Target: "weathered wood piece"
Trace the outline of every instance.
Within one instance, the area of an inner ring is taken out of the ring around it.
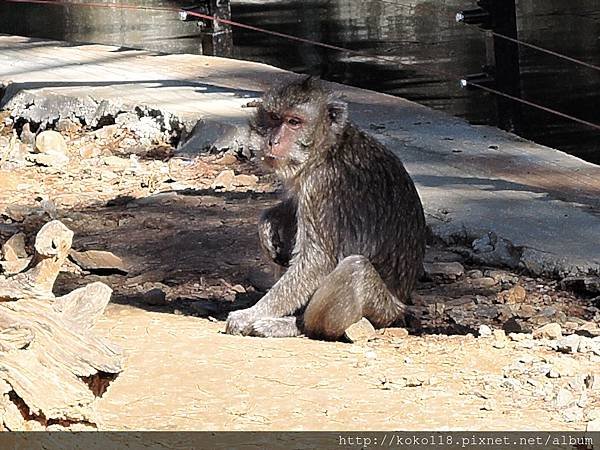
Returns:
[[[36,252],[27,270],[12,277],[0,280],[0,421],[3,428],[11,430],[42,430],[49,426],[76,424],[93,424],[95,420],[94,404],[96,397],[88,383],[91,376],[117,374],[122,370],[122,356],[120,350],[95,334],[93,326],[109,302],[112,290],[100,281],[90,284],[61,297],[54,297],[52,289],[58,273],[70,250],[73,233],[59,221],[51,221],[42,228],[36,237],[35,248]]]

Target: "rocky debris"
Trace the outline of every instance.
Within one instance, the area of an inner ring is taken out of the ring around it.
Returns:
[[[23,143],[31,147],[35,146],[36,137],[34,133],[30,130],[30,126],[29,122],[26,122],[23,126],[21,131],[20,138]]]
[[[161,306],[167,304],[167,296],[164,290],[157,287],[155,287],[143,293],[140,297],[140,301],[148,305],[155,306]]]
[[[501,292],[497,296],[498,300],[502,303],[511,304],[516,304],[523,303],[526,299],[527,294],[524,288],[519,285],[517,285],[512,288]]]
[[[561,288],[566,290],[570,290],[581,293],[588,294],[596,295],[600,294],[600,277],[590,277],[569,277],[565,278],[560,282]]]
[[[87,159],[92,158],[96,158],[102,155],[102,151],[95,143],[91,142],[83,145],[79,148],[79,155],[83,158]]]
[[[81,252],[72,250],[70,251],[69,256],[73,262],[77,264],[82,269],[93,272],[112,273],[116,273],[127,274],[128,270],[127,266],[121,258],[108,251],[90,250]]]
[[[25,233],[18,233],[14,235],[2,245],[2,256],[5,261],[14,261],[19,259],[28,257],[25,247]]]
[[[550,323],[540,327],[533,331],[533,339],[549,339],[554,340],[562,338],[562,329],[559,323]]]
[[[586,427],[586,431],[589,432],[600,432],[600,419],[595,419],[588,422],[587,421]]]
[[[476,239],[472,242],[472,259],[477,263],[493,266],[515,268],[519,266],[522,251],[520,247],[515,247],[509,240],[499,237],[494,232],[490,232],[480,238]]]
[[[368,319],[364,318],[355,323],[349,326],[345,331],[344,335],[346,339],[353,343],[357,342],[366,341],[374,337],[376,333],[375,329]]]
[[[57,122],[55,127],[58,132],[62,133],[73,134],[81,131],[82,127],[81,123],[78,121],[76,122],[70,119],[66,118],[60,118]]]
[[[557,350],[562,352],[574,354],[578,351],[581,339],[581,336],[574,334],[564,337],[556,342],[556,346]]]
[[[390,328],[386,328],[381,331],[382,336],[387,337],[394,339],[401,339],[405,338],[409,336],[409,332],[406,328],[392,327]]]
[[[211,188],[217,190],[224,190],[226,191],[231,190],[236,187],[252,187],[256,185],[258,181],[258,177],[254,175],[243,175],[245,174],[235,175],[234,170],[225,170],[220,172],[212,183]]]
[[[429,278],[433,280],[450,281],[456,280],[464,275],[464,268],[462,264],[458,262],[436,262],[432,263],[425,263],[424,268],[425,272]]]

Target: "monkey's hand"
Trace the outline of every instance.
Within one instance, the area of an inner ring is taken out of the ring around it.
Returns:
[[[252,308],[249,308],[230,312],[226,321],[226,328],[225,332],[228,334],[239,335],[249,335],[252,331],[252,324],[260,318]]]

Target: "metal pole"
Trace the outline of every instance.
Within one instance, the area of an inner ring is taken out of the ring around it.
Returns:
[[[233,53],[233,44],[231,27],[220,22],[216,21],[208,21],[206,28],[202,31],[202,51],[204,55],[230,57]],[[231,15],[230,0],[208,0],[208,14],[222,19],[231,20]]]

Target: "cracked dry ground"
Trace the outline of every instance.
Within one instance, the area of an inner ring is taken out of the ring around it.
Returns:
[[[167,145],[133,149],[123,145],[123,133],[113,127],[100,134],[69,132],[69,164],[60,168],[44,167],[24,161],[4,164],[0,170],[0,242],[18,231],[26,232],[29,247],[36,231],[51,217],[57,217],[75,232],[74,250],[109,250],[128,263],[128,274],[82,272],[74,263],[66,266],[57,283],[57,294],[99,279],[114,288],[113,301],[97,326],[126,352],[125,370],[110,386],[98,403],[100,429],[211,430],[442,429],[585,429],[600,419],[600,356],[593,352],[559,352],[549,339],[532,339],[531,331],[547,323],[559,323],[564,334],[579,333],[597,343],[598,299],[561,290],[558,281],[529,278],[524,274],[471,265],[464,247],[445,248],[432,242],[428,251],[428,262],[461,263],[464,273],[456,266],[420,282],[415,297],[414,314],[407,331],[396,327],[377,333],[372,339],[355,343],[327,343],[300,338],[264,339],[223,335],[224,319],[229,311],[255,303],[273,282],[269,267],[261,257],[255,229],[258,212],[276,200],[274,180],[254,165],[229,155],[204,155],[191,162],[173,157]],[[86,137],[100,147],[101,151],[90,150]]]

